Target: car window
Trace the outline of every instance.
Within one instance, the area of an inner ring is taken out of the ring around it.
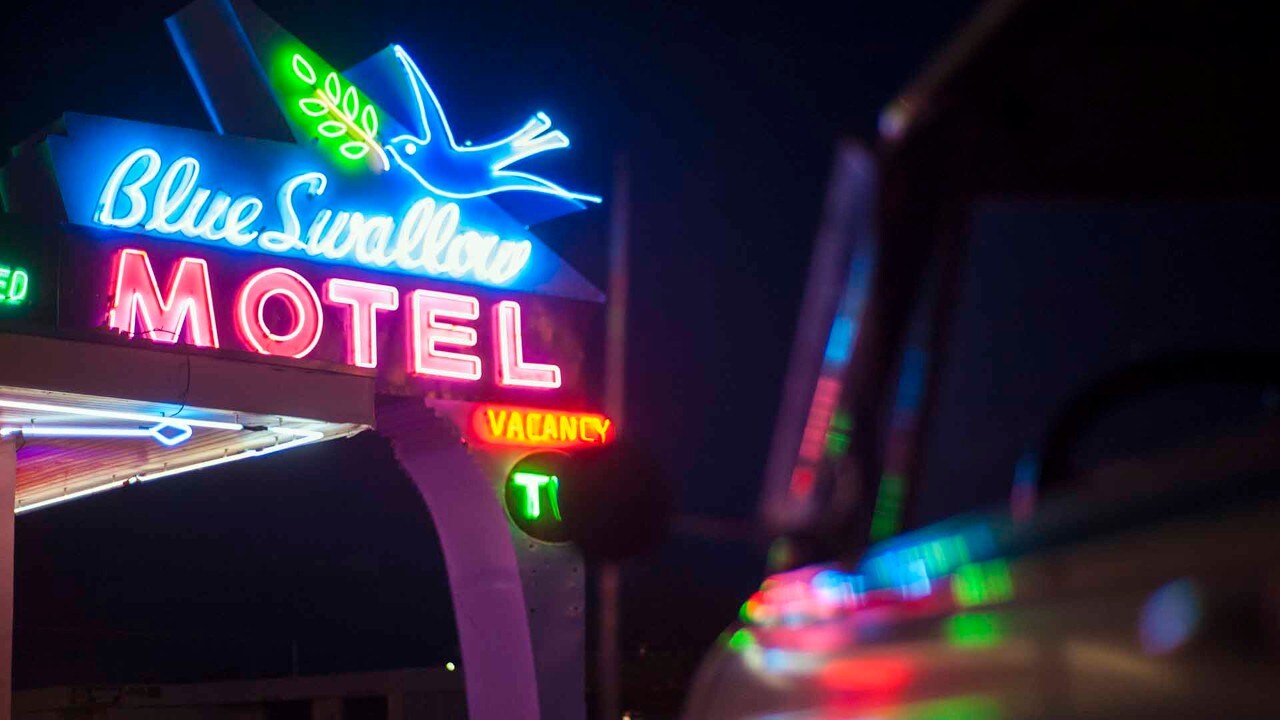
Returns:
[[[914,500],[916,525],[1009,501],[1015,476],[1030,472],[1050,421],[1063,406],[1106,372],[1172,353],[1205,350],[1280,350],[1280,247],[1276,240],[1280,207],[1246,203],[1192,205],[1001,200],[976,205],[951,322],[940,350],[936,403],[925,448],[924,468]],[[1169,388],[1117,406],[1080,438],[1076,453],[1083,468],[1159,452],[1223,434],[1244,436],[1276,414],[1277,398],[1273,388],[1204,383]],[[1125,473],[1110,474],[1108,483],[1124,483]]]

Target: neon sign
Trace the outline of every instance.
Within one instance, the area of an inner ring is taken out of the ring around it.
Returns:
[[[416,274],[457,279],[467,278],[501,286],[520,272],[528,262],[532,247],[528,240],[501,240],[497,235],[470,230],[458,231],[460,213],[456,202],[439,203],[430,197],[417,200],[400,219],[387,215],[367,215],[351,210],[318,209],[311,217],[304,233],[296,203],[301,195],[311,200],[323,195],[330,182],[325,174],[313,171],[293,176],[281,184],[275,198],[280,221],[274,229],[258,230],[265,202],[251,193],[233,198],[226,192],[198,186],[201,164],[192,156],[181,156],[164,169],[161,155],[153,147],[132,151],[113,169],[102,190],[95,215],[96,224],[126,230],[139,228],[157,234],[224,242],[237,248],[251,245],[258,252],[320,258],[376,269],[396,268]]]
[[[7,427],[0,428],[0,437],[20,433],[26,437],[39,437],[61,439],[80,438],[126,439],[131,438],[142,438],[154,440],[167,448],[183,443],[193,435],[191,426],[179,423],[162,422],[147,428],[123,428],[76,426],[41,426]]]
[[[126,249],[117,253],[111,306],[108,312],[108,327],[132,336],[142,336],[159,343],[174,344],[180,339],[198,347],[219,347],[219,343],[207,262],[196,258],[183,258],[179,263],[168,286],[168,291],[162,298],[156,277],[147,254],[142,250]]]
[[[225,464],[249,457],[260,457],[324,440],[324,434],[313,430],[277,426],[251,428],[239,423],[195,418],[175,418],[143,413],[115,411],[100,408],[0,399],[0,408],[54,413],[103,422],[122,422],[147,424],[149,428],[134,428],[79,426],[42,426],[28,425],[0,428],[0,435],[22,434],[29,437],[79,437],[148,438],[167,446],[177,445],[189,439],[194,428],[198,428],[238,432],[264,430],[279,438],[272,444],[179,467],[134,475],[130,480],[145,482]],[[86,489],[19,506],[14,512],[22,513],[57,503],[102,492],[117,486],[113,483],[103,483]]]
[[[399,306],[399,294],[395,287],[351,280],[331,279],[325,283],[325,299],[332,304],[350,306],[346,324],[346,332],[350,340],[347,356],[347,363],[360,367],[374,368],[378,366],[377,343],[378,330],[377,319],[379,311],[396,310]]]
[[[399,167],[411,175],[425,188],[439,195],[460,199],[481,197],[503,192],[530,192],[551,195],[565,199],[600,203],[600,196],[571,192],[541,177],[507,169],[513,163],[549,150],[567,148],[571,142],[559,130],[550,132],[551,122],[546,113],[538,112],[519,130],[500,140],[481,145],[458,145],[437,97],[408,53],[396,44],[393,49],[415,98],[420,137],[406,134],[395,137],[386,148]],[[436,168],[448,168],[448,173],[432,172]]]
[[[237,299],[237,330],[243,340],[260,354],[299,358],[307,357],[318,343],[323,326],[323,316],[320,301],[313,287],[299,273],[283,268],[273,268],[255,274],[242,286]],[[274,297],[281,297],[292,314],[290,329],[283,333],[274,333],[263,316],[267,301]]]
[[[315,118],[328,118],[317,123],[317,132],[325,138],[350,138],[339,146],[340,155],[357,161],[371,153],[380,161],[382,169],[391,169],[386,153],[376,140],[380,124],[378,113],[374,105],[362,100],[354,85],[348,85],[344,91],[341,79],[336,71],[329,71],[322,83],[313,64],[300,54],[294,52],[290,64],[296,77],[314,90],[312,96],[301,98],[297,104],[306,115]]]
[[[524,497],[524,503],[518,506],[523,517],[528,520],[539,520],[542,516],[542,504],[540,498],[545,493],[548,498],[548,504],[551,515],[557,520],[561,520],[558,501],[559,487],[559,480],[558,476],[541,473],[516,471],[511,474],[511,482],[520,488]]]
[[[242,30],[248,62],[230,67],[219,53],[192,47],[181,26],[173,26],[181,55],[219,132],[211,133],[70,113],[46,140],[63,206],[59,218],[74,224],[255,253],[595,301],[603,300],[600,292],[531,233],[530,226],[601,201],[600,196],[568,189],[544,176],[518,169],[525,160],[570,147],[569,138],[541,111],[498,140],[473,142],[456,137],[437,93],[405,49],[395,45],[346,70],[337,69],[268,18],[257,14]],[[266,102],[245,103],[249,87]],[[233,126],[259,137],[223,134]]]
[[[26,300],[29,290],[29,274],[21,267],[10,267],[6,265],[0,264],[0,304],[7,305],[18,305]]]
[[[256,10],[248,20],[237,11],[226,20],[239,27],[243,62],[228,66],[224,56],[184,37],[191,29],[175,23],[179,52],[218,131],[208,132],[68,112],[42,141],[51,172],[23,178],[25,182],[56,182],[56,190],[35,211],[54,213],[71,252],[60,256],[67,274],[61,287],[77,289],[59,301],[56,323],[78,331],[103,329],[151,342],[368,369],[381,393],[417,392],[445,401],[510,400],[529,403],[551,390],[567,404],[586,401],[589,334],[595,332],[594,307],[551,304],[540,295],[601,303],[602,293],[533,234],[530,227],[602,199],[552,182],[553,171],[523,172],[521,163],[569,147],[569,139],[545,113],[537,112],[497,140],[467,141],[447,119],[442,98],[404,47],[394,46],[341,71]],[[612,432],[607,420],[569,414],[553,423],[517,410],[488,442],[553,448],[605,442]],[[26,272],[14,284],[14,297],[26,297]],[[11,164],[16,176],[34,164]]]
[[[614,425],[608,417],[595,413],[573,412],[513,406],[481,404],[472,411],[471,424],[475,436],[484,443],[529,447],[563,448],[576,446],[605,444],[613,440]]]
[[[573,507],[566,507],[562,500],[567,481],[572,481],[574,477],[566,476],[565,454],[557,452],[538,452],[524,457],[515,463],[506,478],[503,496],[507,514],[515,525],[528,536],[546,542],[563,542],[569,539],[569,531],[564,521],[564,511],[572,511]]]
[[[108,326],[124,334],[172,345],[180,340],[198,347],[219,348],[219,338],[209,263],[201,258],[181,257],[169,272],[163,293],[148,252],[128,247],[117,252],[111,282]],[[236,334],[245,349],[263,355],[301,359],[309,356],[325,334],[325,306],[313,283],[295,271],[277,267],[260,271],[247,278],[236,294],[232,316]],[[476,327],[462,323],[481,319],[479,297],[414,288],[405,304],[407,373],[428,378],[470,382],[482,380],[484,364],[479,355],[460,350],[477,347],[480,335]],[[377,333],[379,314],[399,310],[401,292],[397,287],[341,278],[329,278],[322,284],[328,305],[346,315],[346,358],[351,364],[368,368],[378,368]],[[494,303],[492,317],[497,385],[542,390],[559,387],[561,368],[554,363],[534,363],[526,360],[519,302],[505,300]],[[523,444],[554,445],[606,442],[611,424],[607,418],[585,414],[523,414],[519,408],[501,410],[502,435]],[[289,318],[281,326],[273,306]],[[547,379],[539,384],[529,379]]]
[[[494,308],[494,318],[499,346],[499,380],[502,385],[546,389],[553,389],[561,386],[561,372],[558,366],[547,364],[526,363],[523,354],[521,311],[519,304],[513,301],[501,301]]]

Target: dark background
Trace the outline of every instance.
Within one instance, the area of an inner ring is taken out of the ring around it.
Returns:
[[[632,175],[633,261],[625,434],[654,448],[680,487],[678,530],[658,555],[630,564],[624,580],[623,628],[630,700],[662,705],[679,696],[692,665],[759,580],[764,550],[746,534],[704,519],[752,517],[824,185],[836,140],[844,135],[874,141],[878,114],[975,7],[970,1],[831,4],[767,4],[306,2],[262,1],[263,10],[340,68],[396,41],[411,51],[437,91],[460,138],[485,139],[542,109],[575,141],[553,173],[575,188],[609,194],[614,154],[628,151]],[[15,683],[20,688],[100,681],[166,681],[285,673],[296,667],[302,673],[439,664],[458,655],[442,562],[425,509],[376,435],[98,496],[18,518]],[[208,130],[210,126],[162,23],[182,2],[84,3],[50,0],[6,11],[0,37],[0,144],[13,145],[69,109]],[[605,285],[607,207],[556,220],[538,233],[597,284]]]

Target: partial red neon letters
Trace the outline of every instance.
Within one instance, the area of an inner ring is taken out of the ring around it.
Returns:
[[[378,367],[377,344],[377,314],[379,310],[396,310],[399,306],[399,293],[395,287],[344,279],[330,279],[325,284],[325,297],[328,302],[350,307],[346,323],[347,335],[347,362],[360,367],[373,368]]]
[[[253,275],[240,289],[237,300],[236,327],[241,338],[260,354],[300,358],[307,356],[318,343],[323,327],[323,314],[319,298],[311,284],[295,272],[284,268],[272,268]],[[275,333],[267,324],[264,313],[267,302],[276,296],[286,302],[291,312],[291,329],[283,334]]]
[[[474,328],[441,322],[440,318],[475,320],[479,318],[479,300],[473,297],[427,290],[417,290],[412,293],[408,320],[412,338],[410,350],[410,372],[417,375],[474,381],[480,379],[482,372],[481,358],[471,354],[439,350],[437,344],[472,347],[477,344],[478,335]]]
[[[559,388],[562,384],[561,371],[558,365],[548,364],[526,363],[523,356],[523,343],[520,305],[513,301],[501,301],[494,306],[494,322],[497,338],[499,365],[498,381],[500,385],[545,389]]]
[[[831,419],[837,407],[842,384],[838,379],[827,377],[818,380],[802,437],[797,460],[797,465],[792,474],[789,489],[793,496],[804,497],[811,493],[816,479],[816,466],[821,458]]]
[[[147,253],[136,249],[123,249],[116,255],[114,285],[108,317],[109,327],[133,336],[140,335],[158,343],[175,344],[181,335],[190,344],[201,347],[219,347],[215,316],[212,304],[208,267],[204,260],[189,257],[181,259],[171,277],[166,296],[161,298],[158,283]]]

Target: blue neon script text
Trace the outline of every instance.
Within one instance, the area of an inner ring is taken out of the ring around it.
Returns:
[[[321,172],[304,172],[281,183],[274,200],[279,219],[278,227],[263,230],[259,221],[266,203],[252,194],[236,196],[200,185],[200,162],[190,155],[177,158],[166,166],[156,149],[142,147],[126,156],[112,171],[99,198],[94,220],[101,225],[123,229],[139,228],[154,233],[225,242],[236,247],[256,243],[258,251],[282,254],[302,254],[381,269],[394,265],[404,271],[434,276],[467,277],[486,283],[502,284],[514,277],[527,264],[532,247],[528,240],[511,240],[473,230],[459,230],[460,214],[457,204],[426,197],[416,200],[402,216],[370,215],[346,209],[314,208],[299,216],[303,205],[314,203],[328,187],[328,178]]]

